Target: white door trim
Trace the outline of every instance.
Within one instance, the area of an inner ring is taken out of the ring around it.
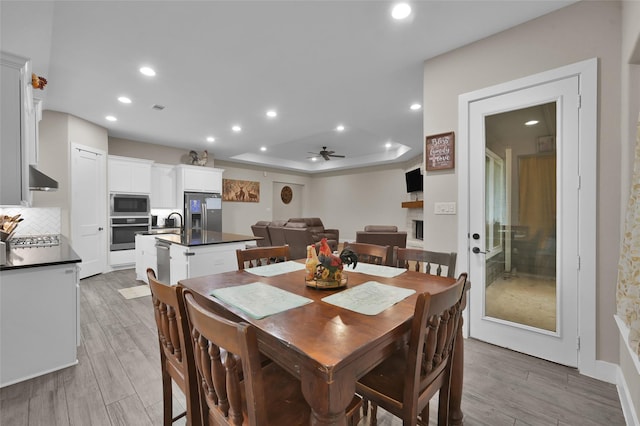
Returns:
[[[530,76],[463,94],[459,96],[458,125],[458,204],[459,208],[458,223],[458,263],[468,270],[470,265],[470,247],[468,235],[470,231],[469,178],[469,118],[470,104],[476,101],[568,77],[578,76],[581,96],[581,108],[579,112],[579,130],[580,138],[579,161],[580,187],[579,200],[579,233],[578,250],[580,254],[580,268],[578,272],[578,332],[581,337],[580,348],[578,355],[578,368],[582,374],[600,378],[603,373],[598,372],[596,357],[596,239],[597,223],[596,219],[597,199],[597,134],[598,130],[597,77],[598,58],[592,58],[587,60]],[[469,317],[465,310],[465,336],[469,334]]]

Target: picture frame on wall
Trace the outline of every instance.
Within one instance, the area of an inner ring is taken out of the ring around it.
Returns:
[[[231,179],[223,179],[223,186],[222,201],[249,202],[260,202],[260,182],[256,181],[250,181]]]
[[[432,135],[426,137],[426,146],[425,150],[426,154],[426,170],[431,171],[451,169],[455,168],[455,135],[453,131],[444,133]]]

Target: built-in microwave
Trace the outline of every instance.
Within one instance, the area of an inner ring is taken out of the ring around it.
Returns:
[[[149,195],[141,194],[126,194],[112,193],[110,197],[110,216],[149,216],[150,212],[150,199]]]

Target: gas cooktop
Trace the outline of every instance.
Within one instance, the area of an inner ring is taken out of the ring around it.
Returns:
[[[56,246],[60,244],[59,235],[34,235],[32,236],[15,237],[10,240],[10,244],[14,247],[45,247]]]

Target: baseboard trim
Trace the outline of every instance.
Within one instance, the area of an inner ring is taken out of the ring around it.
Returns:
[[[627,383],[620,367],[617,367],[617,384],[618,393],[621,405],[627,426],[640,426],[640,421],[638,415],[635,410],[632,400],[631,395],[628,388]]]

